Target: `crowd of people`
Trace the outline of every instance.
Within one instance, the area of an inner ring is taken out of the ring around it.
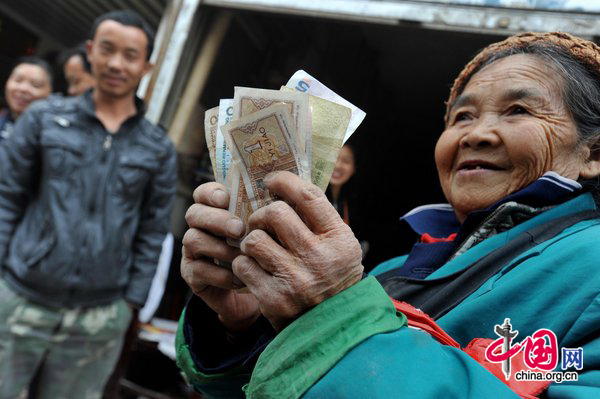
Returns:
[[[326,193],[289,172],[273,172],[263,180],[270,192],[282,199],[253,212],[246,232],[240,219],[228,212],[229,194],[224,186],[211,181],[198,187],[186,216],[189,228],[183,240],[181,274],[193,294],[181,317],[176,343],[177,363],[194,389],[207,397],[290,398],[483,398],[579,398],[600,396],[600,244],[600,48],[592,42],[563,33],[523,33],[486,47],[469,62],[454,82],[446,105],[445,126],[433,151],[440,181],[447,203],[420,207],[402,217],[421,238],[407,255],[388,260],[366,275],[362,262],[369,245],[356,234],[356,152],[349,144],[342,148]],[[169,222],[176,184],[176,152],[165,131],[144,118],[144,103],[134,95],[142,77],[150,72],[154,37],[146,22],[133,11],[114,11],[96,18],[87,43],[63,53],[60,64],[68,85],[68,96],[53,94],[52,68],[39,57],[18,59],[5,85],[6,108],[0,112],[0,398],[100,398],[122,350],[125,335],[146,300]],[[517,381],[515,374],[525,370],[576,371],[578,379]],[[511,326],[518,330],[520,344],[507,342]],[[557,362],[566,349],[571,351],[571,362]],[[243,238],[239,249],[226,242]],[[501,337],[503,352],[493,344]]]

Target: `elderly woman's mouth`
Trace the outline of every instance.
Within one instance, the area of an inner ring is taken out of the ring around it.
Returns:
[[[456,171],[459,175],[464,175],[469,176],[482,174],[486,174],[492,172],[504,171],[507,169],[495,163],[487,161],[477,160],[472,160],[470,161],[464,161],[458,164]]]
[[[489,170],[496,171],[504,170],[506,169],[494,163],[486,161],[478,160],[471,160],[469,161],[464,161],[460,163],[457,169],[459,171],[485,170]]]

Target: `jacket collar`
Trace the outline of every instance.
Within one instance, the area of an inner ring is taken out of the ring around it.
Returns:
[[[95,110],[96,108],[95,103],[92,96],[94,89],[90,89],[78,97],[80,108],[85,114],[91,117],[96,118],[96,114]],[[134,102],[136,109],[136,114],[129,119],[137,120],[143,117],[145,113],[146,109],[143,100],[136,96],[134,96]]]
[[[555,172],[549,171],[529,185],[511,194],[485,209],[471,212],[463,224],[463,228],[470,225],[476,226],[483,219],[503,204],[510,202],[515,202],[537,208],[559,204],[579,194],[582,188],[581,184],[573,180],[564,177]],[[459,231],[461,225],[455,215],[453,208],[448,204],[434,204],[417,207],[406,214],[399,219],[406,221],[414,231],[420,235],[428,233],[434,237],[446,237]]]

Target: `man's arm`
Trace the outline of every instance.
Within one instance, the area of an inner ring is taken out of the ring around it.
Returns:
[[[32,192],[39,176],[39,155],[40,129],[39,116],[36,105],[32,105],[28,110],[21,115],[15,124],[13,134],[10,139],[5,140],[0,143],[0,265],[4,262],[15,226],[22,215],[26,206],[28,193]]]
[[[133,263],[130,273],[130,279],[125,292],[125,298],[131,305],[142,306],[146,299],[157,265],[163,241],[168,231],[169,219],[174,199],[176,179],[176,152],[171,144],[157,172],[152,178],[145,193],[145,197],[142,204],[140,221],[133,245]]]

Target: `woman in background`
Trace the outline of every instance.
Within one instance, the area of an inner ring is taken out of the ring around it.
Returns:
[[[0,141],[9,138],[12,133],[12,126],[21,113],[35,100],[47,97],[52,92],[52,71],[50,66],[47,62],[40,58],[28,56],[18,59],[5,85],[5,100],[8,107],[0,112]]]
[[[348,198],[351,193],[349,190],[352,184],[348,184],[356,172],[355,165],[354,149],[346,143],[341,149],[337,159],[335,167],[328,187],[326,191],[327,197],[338,212],[346,224],[350,224],[350,219],[349,202]]]
[[[366,255],[369,248],[369,243],[363,238],[364,230],[361,220],[358,204],[358,187],[356,183],[356,159],[354,147],[347,143],[342,147],[338,156],[334,170],[331,177],[329,185],[326,191],[326,196],[337,211],[344,222],[351,227],[360,243],[363,254],[363,260]]]

